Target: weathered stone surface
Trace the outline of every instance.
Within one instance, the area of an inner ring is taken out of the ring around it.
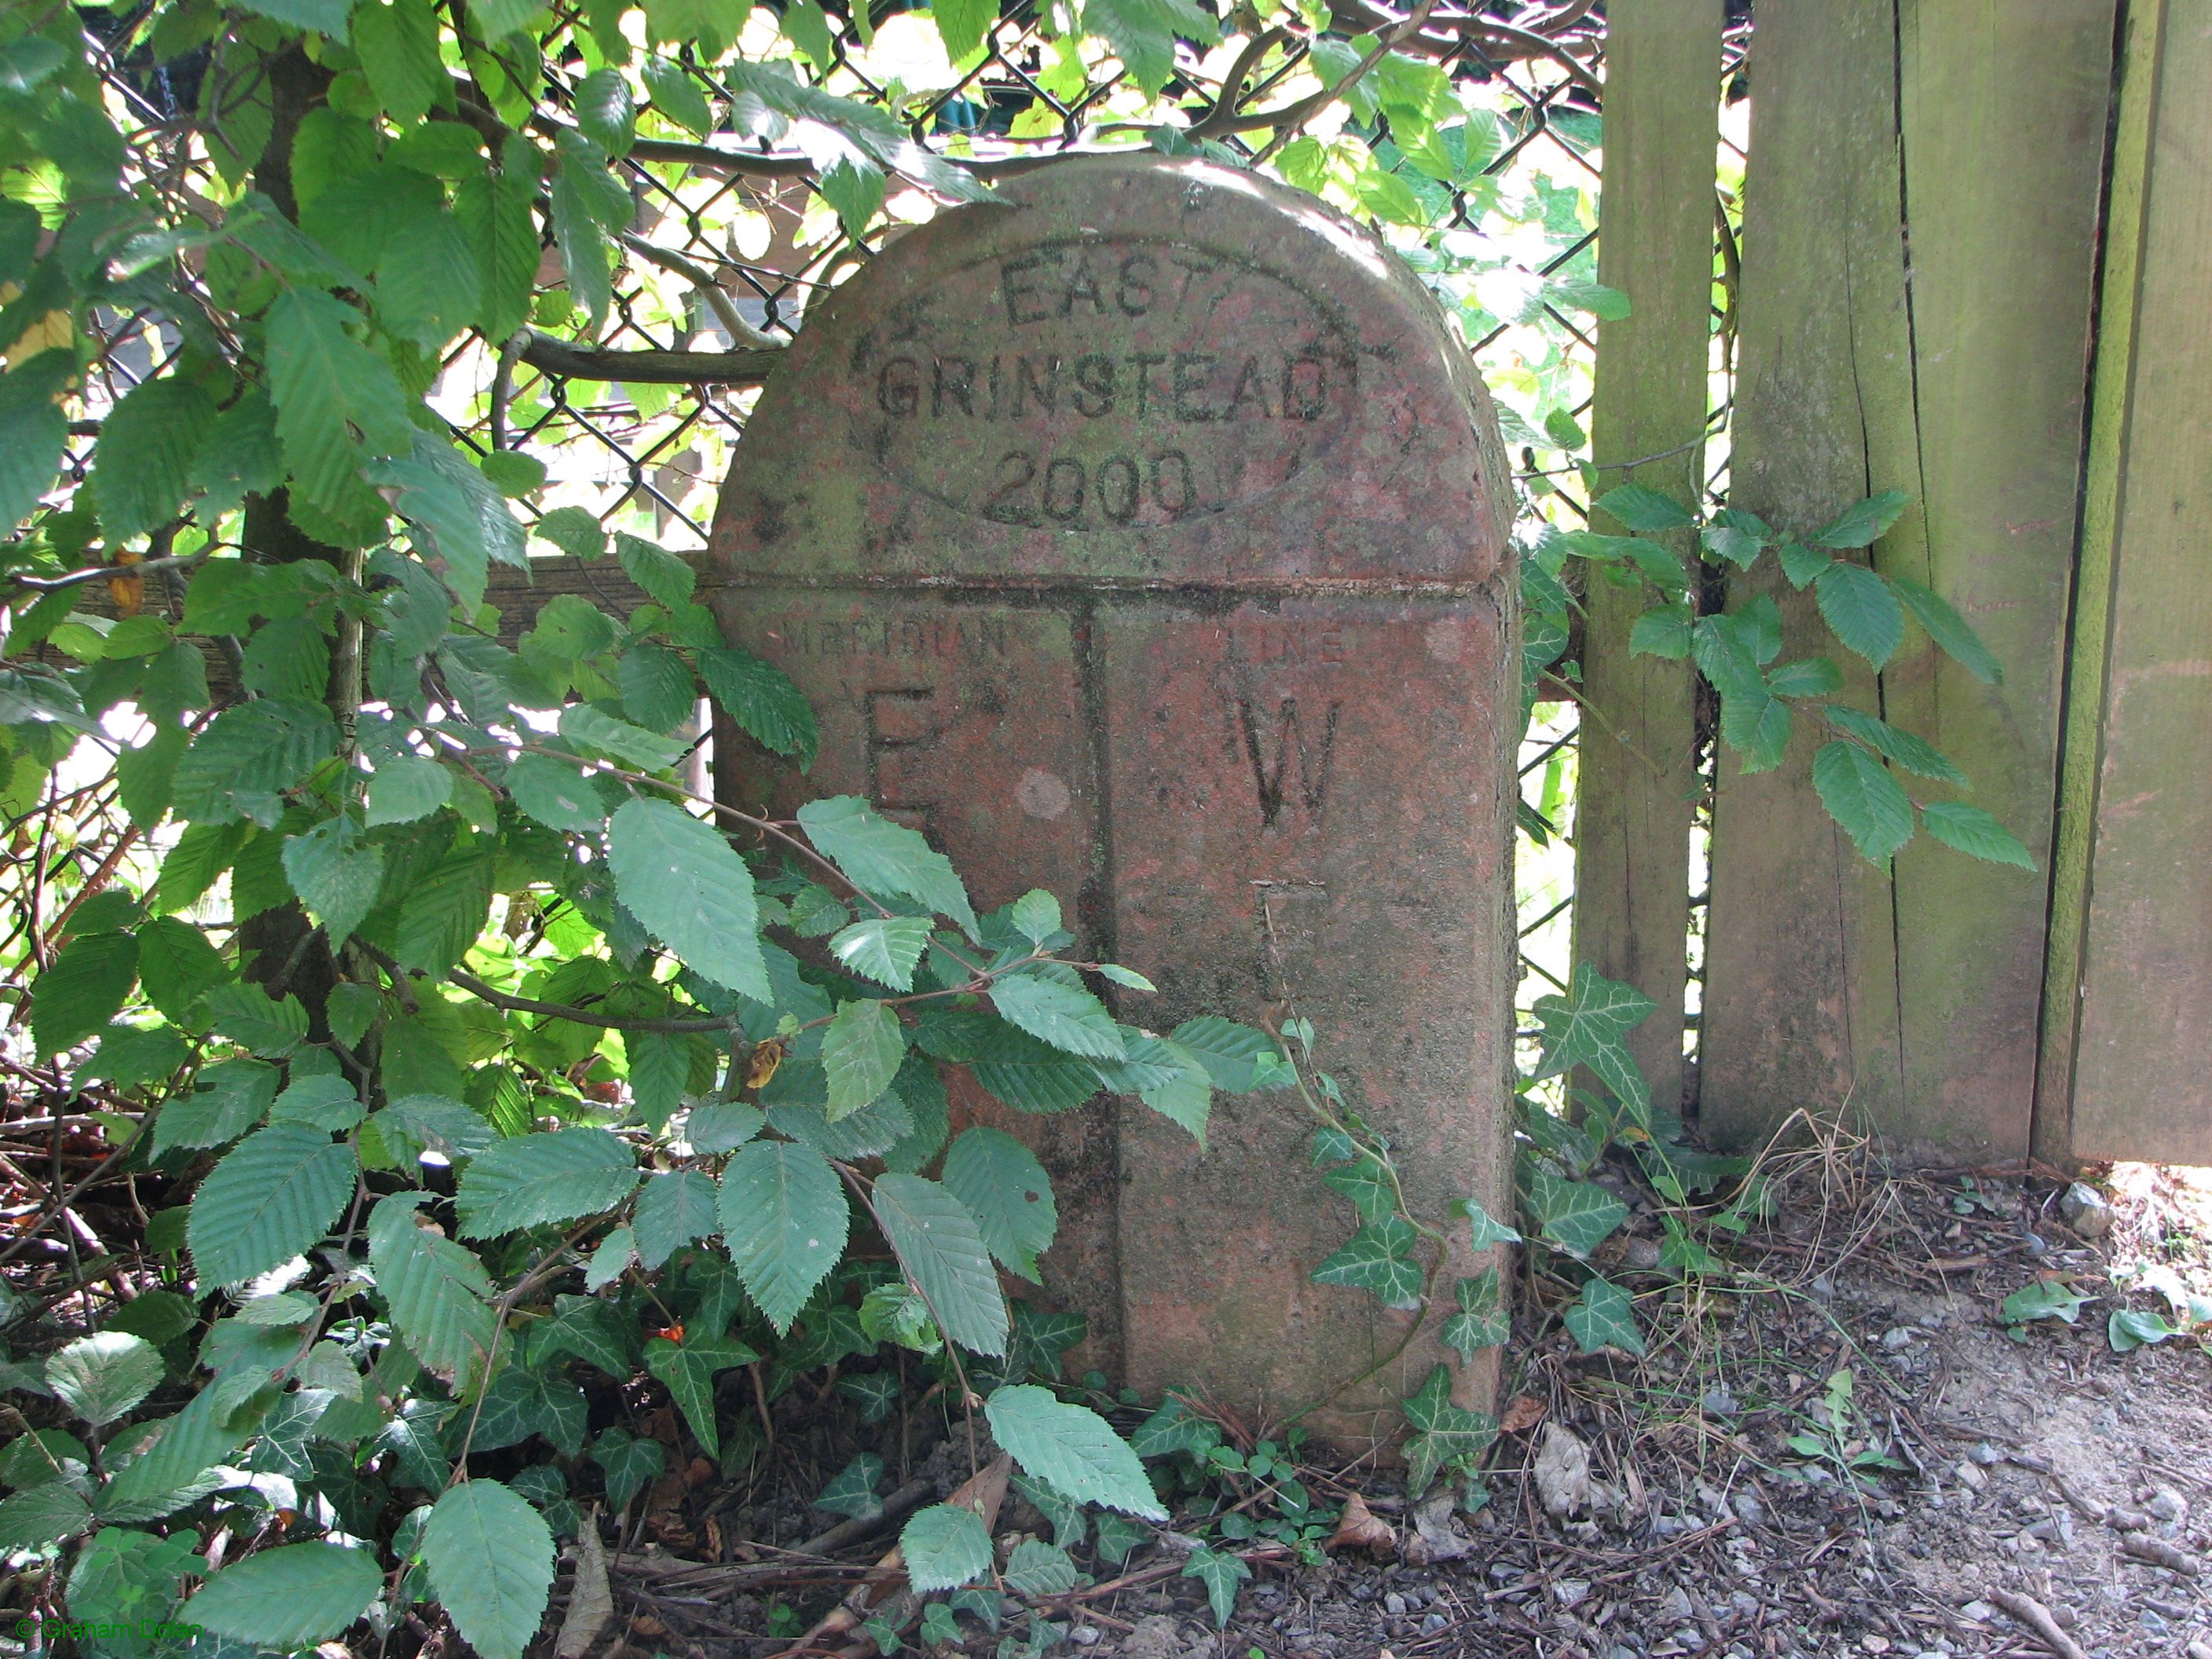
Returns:
[[[907,234],[815,314],[748,425],[717,515],[707,582],[728,635],[786,667],[823,714],[822,757],[803,781],[733,732],[717,739],[724,799],[787,806],[813,793],[863,792],[933,836],[988,907],[1038,885],[1070,897],[1085,947],[1152,975],[1158,998],[1116,997],[1122,1018],[1159,1030],[1202,1011],[1256,1022],[1289,1000],[1317,1026],[1323,1061],[1402,1150],[1410,1200],[1439,1221],[1455,1196],[1507,1209],[1512,971],[1510,848],[1519,672],[1507,480],[1487,399],[1426,291],[1371,238],[1309,199],[1210,165],[1152,159],[1065,163],[1006,185],[1007,207],[958,210]],[[1091,1361],[1148,1393],[1181,1383],[1254,1417],[1339,1396],[1308,1423],[1346,1441],[1375,1432],[1439,1354],[1425,1336],[1358,1388],[1342,1389],[1398,1346],[1405,1325],[1361,1293],[1313,1285],[1310,1272],[1351,1230],[1350,1209],[1305,1168],[1306,1121],[1291,1094],[1218,1098],[1208,1152],[1133,1103],[1049,1119],[1019,1118],[972,1091],[960,1109],[1023,1133],[1055,1173],[1063,1240],[1047,1260],[1049,1289],[1092,1317]],[[1462,1400],[1486,1404],[1494,1377],[1481,1366],[1459,1376]]]

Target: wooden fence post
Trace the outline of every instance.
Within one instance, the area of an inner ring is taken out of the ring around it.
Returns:
[[[1844,656],[1850,701],[1936,743],[1972,779],[1970,799],[1997,813],[2041,860],[2049,851],[2115,8],[2113,0],[1768,0],[1753,53],[1753,141],[1747,191],[1734,498],[1784,527],[1803,532],[1861,495],[1904,489],[1914,503],[1872,552],[1877,568],[1935,586],[1980,629],[2007,671],[2002,687],[1982,688],[1914,631],[1879,678]],[[1779,773],[1745,780],[1723,756],[1715,829],[1702,1096],[1706,1122],[1728,1140],[1748,1140],[1795,1107],[1861,1109],[1908,1161],[1976,1162],[2025,1153],[2034,1085],[2049,886],[2043,876],[1977,864],[1921,836],[1885,872],[1866,863],[1826,817],[1807,775],[1823,734],[1806,720]],[[1789,655],[1836,653],[1808,600],[1783,590]],[[1915,795],[1946,793],[1907,778]]]
[[[2045,1157],[2212,1162],[2212,1096],[2206,1085],[2203,1035],[2212,1017],[2212,775],[2205,749],[2212,722],[2212,580],[2203,550],[2212,517],[2212,325],[2203,298],[2212,284],[2212,34],[2199,5],[2138,0],[2130,8],[2098,359],[2059,854],[2056,872],[2044,1083],[2036,1140]]]
[[[1601,491],[1632,479],[1694,505],[1701,494],[1711,325],[1716,158],[1723,7],[1720,0],[1616,0],[1609,9],[1603,120],[1604,175],[1598,280],[1630,297],[1630,316],[1600,325],[1591,438]],[[1690,837],[1697,791],[1692,676],[1688,663],[1629,655],[1629,635],[1641,605],[1622,590],[1595,581],[1587,599],[1583,721],[1579,739],[1573,959],[1643,989],[1660,1007],[1630,1039],[1659,1105],[1674,1111],[1681,1102]],[[1677,550],[1694,569],[1695,547],[1686,534]]]

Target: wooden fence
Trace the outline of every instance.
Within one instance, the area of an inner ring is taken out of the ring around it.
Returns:
[[[1848,699],[1936,742],[2037,857],[2035,874],[1976,863],[1919,836],[1885,870],[1861,860],[1820,807],[1808,776],[1816,736],[1803,729],[1778,771],[1747,778],[1723,753],[1712,801],[1698,1102],[1704,1125],[1725,1142],[1748,1143],[1798,1107],[1861,1111],[1909,1162],[1964,1165],[2038,1154],[2212,1163],[2212,1096],[2197,1034],[2212,1027],[2212,13],[2193,0],[1758,0],[1737,320],[1731,499],[1784,527],[1806,530],[1859,495],[1900,488],[1914,505],[1870,553],[1876,568],[1932,585],[1974,623],[2005,667],[2002,685],[1982,687],[1916,633],[1885,671],[1850,679]],[[1695,439],[1702,427],[1711,311],[1719,0],[1613,0],[1601,273],[1635,308],[1600,336],[1594,432],[1601,465]],[[1675,1004],[1681,983],[1692,803],[1688,671],[1624,654],[1626,618],[1593,606],[1589,693],[1609,729],[1657,757],[1651,765],[1586,721],[1578,818],[1577,954]],[[1811,598],[1775,583],[1792,655],[1826,647]],[[1654,1030],[1645,1059],[1661,1090],[1679,1073],[1680,1027]],[[1638,479],[1676,489],[1698,476],[1676,456]]]

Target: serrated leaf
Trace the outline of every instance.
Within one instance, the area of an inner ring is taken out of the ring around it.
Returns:
[[[571,703],[563,708],[557,724],[561,735],[580,749],[607,756],[626,765],[647,772],[661,772],[672,768],[681,757],[686,744],[607,714],[586,703]]]
[[[372,827],[414,822],[430,815],[452,799],[454,776],[445,766],[427,757],[410,755],[395,757],[380,764],[372,779],[367,793],[366,823]]]
[[[1254,1028],[1214,1016],[1200,1016],[1179,1024],[1170,1035],[1173,1043],[1197,1058],[1211,1077],[1214,1086],[1228,1093],[1246,1093],[1257,1089],[1287,1086],[1293,1074],[1278,1042]]]
[[[435,103],[446,72],[439,54],[437,20],[427,0],[398,0],[391,5],[364,0],[355,8],[351,19],[352,44],[376,100],[404,131],[422,119]]]
[[[1326,1258],[1310,1274],[1315,1282],[1367,1290],[1392,1310],[1409,1310],[1419,1307],[1424,1278],[1419,1266],[1407,1255],[1417,1237],[1410,1223],[1394,1214],[1362,1226],[1347,1243]]]
[[[383,1198],[371,1212],[368,1229],[371,1266],[399,1334],[427,1369],[449,1382],[472,1373],[489,1354],[495,1330],[489,1276],[474,1252],[420,1224],[415,1209],[428,1195],[404,1192]]]
[[[744,1146],[732,1156],[721,1177],[719,1210],[730,1255],[747,1291],[780,1334],[787,1333],[794,1317],[843,1252],[851,1218],[843,1188],[836,1173],[819,1152],[800,1142],[756,1141]]]
[[[841,929],[830,938],[829,948],[833,957],[848,969],[902,992],[912,989],[914,971],[930,940],[933,924],[926,917],[892,916],[867,918]]]
[[[364,1111],[354,1085],[340,1075],[298,1076],[294,1080],[276,1097],[270,1110],[270,1124],[297,1123],[329,1133],[343,1133],[360,1122]]]
[[[382,1588],[382,1575],[376,1559],[368,1551],[319,1541],[265,1549],[226,1565],[188,1600],[182,1612],[185,1619],[238,1642],[287,1651],[339,1637],[368,1607]]]
[[[605,807],[598,792],[574,764],[545,755],[526,754],[518,757],[508,767],[505,782],[517,808],[529,817],[556,831],[597,834],[605,824]]]
[[[666,801],[633,798],[615,813],[608,834],[608,859],[623,904],[647,929],[661,939],[684,963],[703,977],[759,1002],[773,1002],[757,931],[757,913],[751,872],[718,830]]]
[[[198,1278],[205,1285],[231,1284],[257,1276],[305,1253],[327,1234],[355,1189],[360,1164],[351,1146],[331,1140],[326,1132],[302,1125],[280,1125],[258,1131],[223,1158],[206,1177],[191,1201],[187,1236]]]
[[[1936,645],[1984,684],[1998,684],[2003,680],[2002,665],[1970,625],[1946,599],[1923,584],[1904,578],[1893,578],[1890,585]]]
[[[1647,611],[1638,617],[1631,629],[1630,651],[1632,655],[1651,655],[1669,660],[1682,660],[1689,655],[1692,647],[1693,617],[1687,603],[1677,603]]]
[[[681,1344],[658,1337],[646,1344],[645,1362],[647,1371],[665,1385],[708,1455],[719,1456],[719,1433],[714,1409],[713,1377],[722,1370],[756,1361],[759,1354],[744,1344],[721,1335],[692,1331]]]
[[[714,699],[748,735],[776,754],[796,758],[803,771],[811,768],[818,745],[818,729],[814,712],[803,694],[781,670],[741,648],[702,647],[696,653],[699,673]]]
[[[977,1084],[1007,1105],[1025,1113],[1050,1115],[1084,1105],[1100,1091],[1101,1081],[1095,1068],[1084,1060],[1064,1053],[1006,1024],[994,1021],[970,1057]]]
[[[49,967],[33,981],[31,1025],[39,1054],[47,1057],[73,1046],[106,1026],[121,1008],[137,977],[138,947],[137,940],[127,933],[81,933],[64,945]]]
[[[1030,1539],[1015,1546],[1003,1575],[1008,1589],[1019,1595],[1031,1598],[1064,1594],[1074,1589],[1078,1581],[1077,1567],[1070,1556],[1055,1544]]]
[[[1559,1249],[1579,1258],[1586,1258],[1627,1218],[1628,1207],[1607,1188],[1595,1183],[1565,1180],[1540,1164],[1532,1176],[1528,1197],[1528,1211],[1538,1224],[1542,1237]]]
[[[349,819],[342,816],[327,819],[305,834],[285,837],[282,855],[286,879],[325,930],[332,948],[344,943],[375,906],[384,881],[385,848],[360,841]]]
[[[1854,504],[1811,538],[1817,545],[1842,549],[1856,549],[1869,546],[1888,531],[1909,504],[1911,497],[1903,492],[1892,490],[1880,493]]]
[[[651,542],[619,532],[613,539],[618,562],[634,582],[656,602],[672,612],[679,611],[690,602],[696,575],[689,562]]]
[[[1910,840],[1914,830],[1912,805],[1904,789],[1875,757],[1854,743],[1839,740],[1825,744],[1815,755],[1812,769],[1813,781],[1825,807],[1851,839],[1862,855],[1881,865]]]
[[[919,1510],[901,1531],[901,1547],[909,1582],[917,1594],[954,1589],[985,1574],[992,1565],[991,1539],[980,1517],[964,1507],[939,1504]]]
[[[297,997],[288,993],[281,1002],[272,1000],[259,986],[240,982],[218,985],[204,995],[199,1006],[199,1012],[219,1032],[266,1059],[285,1058],[306,1039],[308,1029],[307,1017]]]
[[[69,1342],[46,1360],[46,1383],[78,1419],[97,1428],[116,1420],[144,1399],[167,1372],[160,1352],[142,1337],[125,1333],[104,1332]]]
[[[62,453],[68,438],[68,419],[53,398],[63,378],[76,368],[74,352],[51,349],[0,372],[0,526],[11,530],[35,508],[42,494],[54,484]]]
[[[234,1060],[206,1067],[198,1075],[195,1094],[172,1099],[161,1107],[155,1120],[151,1152],[157,1158],[174,1147],[202,1148],[224,1145],[243,1133],[268,1110],[277,1091],[280,1079],[274,1068],[255,1060]]]
[[[851,1115],[874,1102],[890,1085],[905,1056],[904,1033],[896,1014],[884,1002],[855,1000],[841,1004],[823,1035],[820,1059],[830,1087],[826,1114],[831,1123]]]
[[[658,1131],[680,1106],[691,1069],[692,1049],[685,1037],[655,1032],[630,1032],[623,1038],[629,1062],[628,1079],[636,1115],[650,1128]]]
[[[1041,1283],[1035,1259],[1052,1244],[1057,1224],[1056,1206],[1048,1174],[1028,1147],[1006,1133],[983,1126],[963,1130],[946,1155],[942,1172],[943,1186],[970,1212],[991,1255],[1006,1268],[1035,1283]]]
[[[1841,642],[1880,669],[1893,656],[1904,636],[1904,611],[1896,592],[1881,575],[1864,566],[1838,559],[1821,572],[1814,585],[1820,612]]]
[[[318,506],[343,516],[369,494],[361,475],[365,459],[408,453],[416,430],[406,414],[407,400],[388,362],[349,336],[347,325],[361,321],[360,314],[327,293],[289,287],[270,304],[267,323],[269,387],[276,412],[276,428],[295,486]]]
[[[876,894],[908,896],[957,922],[971,939],[978,937],[978,924],[963,885],[946,857],[933,849],[920,833],[884,817],[859,797],[840,796],[810,803],[799,808],[798,819],[817,851],[831,860],[857,887]]]
[[[1064,1403],[1042,1386],[1024,1384],[1000,1386],[987,1399],[985,1411],[994,1437],[1028,1475],[1066,1498],[1156,1521],[1167,1518],[1137,1454],[1105,1419],[1085,1407]]]
[[[616,676],[625,713],[634,720],[649,729],[669,731],[688,720],[696,711],[696,695],[691,670],[674,651],[642,640],[624,649],[617,661]]]
[[[574,88],[573,108],[578,125],[612,158],[618,158],[627,153],[635,137],[635,106],[628,84],[619,70],[605,66],[586,76]]]
[[[1780,665],[1768,676],[1767,689],[1776,697],[1801,698],[1831,695],[1842,688],[1842,674],[1832,659],[1826,657],[1813,657]]]
[[[1632,533],[1661,532],[1687,527],[1695,522],[1694,515],[1679,503],[1661,492],[1642,485],[1623,484],[1602,495],[1594,504],[1594,511],[1611,516]]]
[[[1856,709],[1840,705],[1829,707],[1825,712],[1831,724],[1844,734],[1859,739],[1886,758],[1917,775],[1963,786],[1968,781],[1965,775],[1951,762],[1923,738]]]
[[[611,1210],[632,1193],[640,1177],[633,1151],[617,1137],[599,1127],[577,1127],[499,1140],[471,1160],[459,1181],[456,1200],[462,1237],[492,1237],[535,1226],[574,1220]]]
[[[0,1503],[0,1552],[35,1551],[45,1549],[90,1529],[91,1512],[84,1499],[71,1487],[57,1480],[16,1493]]]
[[[700,137],[706,137],[713,130],[714,114],[702,88],[683,65],[666,58],[655,56],[646,58],[641,67],[653,106],[666,118]]]
[[[497,1481],[477,1478],[451,1488],[438,1499],[424,1528],[420,1549],[434,1591],[465,1639],[485,1659],[520,1659],[544,1617],[553,1577],[554,1542],[545,1522],[526,1501]]]
[[[186,495],[192,463],[217,418],[216,402],[198,383],[171,375],[142,382],[114,405],[103,422],[94,453],[94,478],[101,525],[112,540],[118,542],[148,533],[175,516]]]
[[[1594,1277],[1584,1284],[1578,1299],[1566,1309],[1562,1319],[1583,1353],[1589,1354],[1608,1346],[1638,1357],[1645,1352],[1645,1344],[1633,1316],[1632,1299],[1626,1290],[1601,1277]]]
[[[1000,1015],[1017,1027],[1062,1051],[1092,1058],[1116,1060],[1126,1058],[1127,1048],[1117,1025],[1099,999],[1081,988],[1035,974],[1014,973],[994,981],[988,994]]]
[[[1931,836],[1944,845],[1978,859],[2031,871],[2038,867],[2031,853],[1999,820],[1982,808],[1958,802],[1934,802],[1921,807],[1922,822]]]
[[[948,1338],[980,1354],[1004,1354],[1008,1329],[1007,1307],[975,1218],[944,1186],[917,1176],[887,1172],[876,1179],[872,1195],[872,1210],[904,1270],[923,1294]]]
[[[348,19],[354,0],[240,0],[246,9],[280,22],[307,30],[313,30],[343,45],[348,40]]]

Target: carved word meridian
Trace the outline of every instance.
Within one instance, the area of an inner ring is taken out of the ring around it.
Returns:
[[[1294,352],[1226,354],[1198,351],[994,354],[987,357],[952,355],[890,357],[877,373],[878,408],[894,419],[1015,421],[1058,415],[1063,408],[1092,421],[1121,412],[1140,420],[1169,419],[1182,423],[1318,420],[1327,412],[1332,391],[1347,398],[1356,392],[1356,360],[1310,348]]]
[[[889,657],[987,659],[1009,656],[1008,625],[1003,617],[980,617],[970,618],[899,615],[846,621],[785,618],[769,634],[776,650],[782,654],[824,658]]]

